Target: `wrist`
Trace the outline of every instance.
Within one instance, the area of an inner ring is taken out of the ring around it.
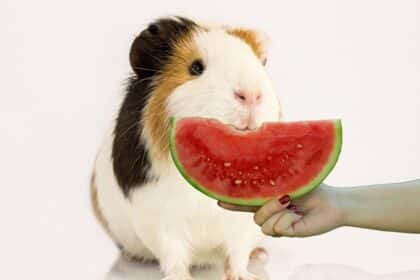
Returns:
[[[355,202],[351,194],[351,191],[347,188],[333,188],[335,189],[335,193],[337,204],[337,210],[340,218],[340,225],[343,226],[352,226],[352,214],[354,207]]]

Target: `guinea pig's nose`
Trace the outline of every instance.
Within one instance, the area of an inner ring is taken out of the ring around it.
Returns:
[[[234,95],[235,99],[239,101],[241,104],[250,106],[257,105],[261,102],[262,97],[261,93],[257,92],[244,91],[240,90],[236,90],[235,92],[234,90]]]

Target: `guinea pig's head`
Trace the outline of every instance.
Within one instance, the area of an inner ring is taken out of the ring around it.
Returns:
[[[168,142],[169,116],[178,118],[196,116],[216,119],[242,130],[253,129],[265,122],[278,120],[281,113],[278,100],[264,67],[266,60],[266,36],[260,32],[248,29],[222,26],[202,26],[188,19],[178,17],[161,19],[149,25],[133,42],[130,53],[130,63],[135,74],[130,87],[133,92],[133,99],[138,98],[142,108],[137,108],[137,112],[141,111],[142,134],[153,155],[161,158],[168,156]]]

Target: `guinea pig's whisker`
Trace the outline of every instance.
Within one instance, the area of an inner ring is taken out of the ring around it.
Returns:
[[[164,53],[166,56],[167,57],[174,57],[179,59],[185,62],[187,62],[186,58],[183,56],[178,55],[176,52],[165,51]]]
[[[181,62],[177,62],[178,64],[179,65],[183,64],[181,65],[187,64],[188,60],[184,57],[176,54],[171,54],[171,56],[176,58],[182,62],[180,63]]]
[[[164,110],[163,111],[153,112],[149,113],[151,112],[148,113],[148,118],[154,119],[162,116],[167,116],[168,114],[168,112]]]
[[[135,85],[137,85],[144,82],[149,80],[153,80],[155,78],[153,77],[147,77],[136,81],[134,84]]]
[[[151,71],[157,73],[161,73],[163,72],[158,69],[146,68],[147,67],[134,66],[136,67],[132,67],[137,70],[142,70]]]
[[[142,166],[145,160],[147,160],[146,153],[146,149],[143,149],[143,151],[133,162],[130,168],[131,173],[134,169],[138,161],[141,160],[140,166]]]
[[[163,132],[160,137],[161,138],[156,139],[158,143],[163,143],[161,142],[165,143],[164,146],[164,148],[167,148],[169,146],[169,142],[167,138],[167,134],[166,136]]]
[[[136,123],[131,124],[124,132],[119,135],[117,139],[119,139],[123,137],[124,137],[124,135],[128,133],[128,132],[136,126],[138,125],[138,122],[134,122]]]
[[[169,113],[165,110],[159,110],[161,111],[148,112],[148,116],[159,116],[166,115]]]
[[[158,63],[162,64],[162,60],[158,57],[148,52],[145,52],[146,55],[151,57],[157,61]]]

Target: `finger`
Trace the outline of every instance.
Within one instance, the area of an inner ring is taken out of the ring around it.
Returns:
[[[219,206],[225,209],[233,211],[251,212],[255,212],[260,208],[257,206],[243,206],[231,204],[226,203],[218,201],[218,206]]]
[[[275,232],[274,231],[274,226],[279,218],[285,214],[286,214],[287,210],[283,210],[283,211],[277,213],[272,216],[265,221],[261,227],[262,232],[266,235],[272,236],[275,237],[277,236]]]
[[[278,236],[286,236],[290,237],[297,236],[296,228],[295,227],[296,223],[298,223],[302,220],[303,216],[298,214],[295,212],[288,211],[288,212],[281,216],[279,218],[276,222],[273,227],[274,234]]]
[[[278,199],[275,199],[267,203],[258,210],[254,216],[254,222],[261,226],[262,225],[272,216],[277,213],[287,208],[290,203],[290,197],[286,195]]]
[[[325,213],[320,213],[315,211],[311,211],[302,215],[302,219],[297,222],[293,225],[294,231],[294,236],[304,237],[309,236],[318,235],[329,231],[337,227],[334,225],[335,221],[325,217]]]

